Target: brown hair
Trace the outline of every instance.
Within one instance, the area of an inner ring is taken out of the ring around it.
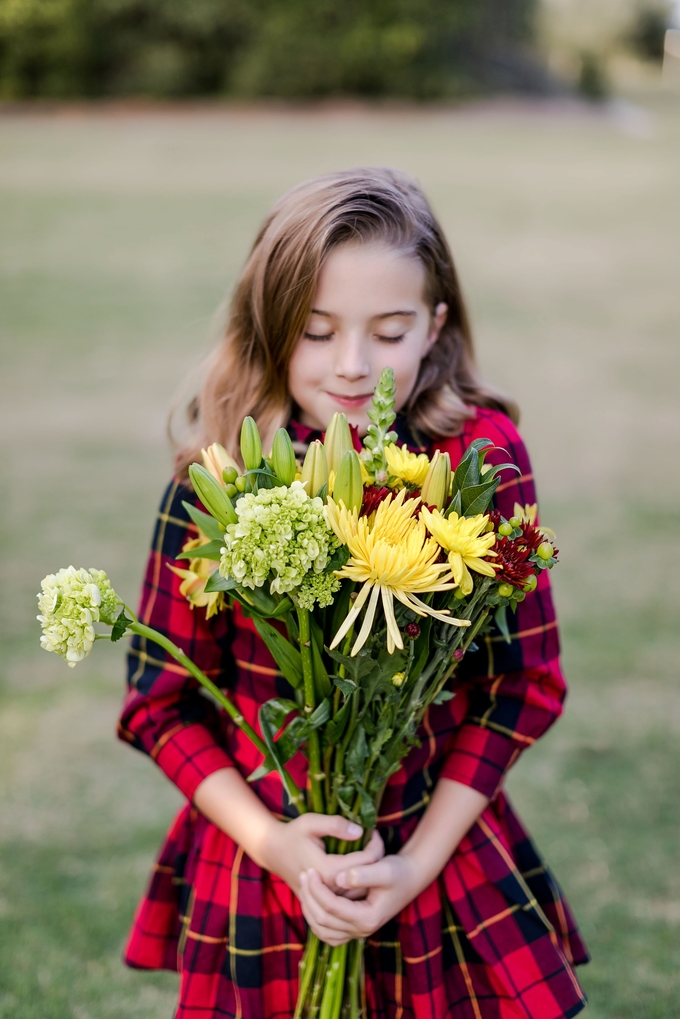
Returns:
[[[235,288],[222,341],[207,361],[207,372],[199,394],[190,405],[189,416],[195,426],[193,439],[177,451],[176,470],[183,477],[189,464],[200,457],[200,447],[218,440],[236,457],[241,421],[250,413],[257,422],[266,444],[291,415],[292,403],[287,387],[288,368],[293,349],[307,322],[323,261],[334,246],[350,241],[379,241],[422,260],[426,273],[426,300],[433,310],[440,301],[448,305],[448,316],[435,344],[421,363],[419,375],[405,409],[412,427],[429,437],[457,434],[475,406],[499,408],[517,423],[517,404],[482,382],[477,369],[469,321],[453,260],[442,230],[418,184],[408,176],[391,169],[361,169],[331,173],[300,184],[278,200],[261,227]]]

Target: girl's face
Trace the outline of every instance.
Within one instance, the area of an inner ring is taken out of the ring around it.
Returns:
[[[293,352],[289,369],[288,388],[300,411],[301,422],[315,429],[326,429],[334,413],[341,411],[363,436],[370,422],[366,414],[383,367],[391,367],[395,373],[397,411],[405,405],[414,387],[421,362],[436,340],[446,318],[448,307],[442,302],[433,310],[424,303],[425,271],[421,261],[380,243],[350,243],[332,249],[322,268],[310,316]]]

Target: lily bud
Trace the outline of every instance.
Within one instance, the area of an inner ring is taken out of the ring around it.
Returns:
[[[206,449],[200,450],[205,468],[213,475],[218,482],[224,482],[223,471],[230,468],[234,469],[238,475],[238,465],[235,461],[221,444],[216,442],[212,444]]]
[[[275,434],[272,447],[271,460],[272,468],[278,479],[284,486],[290,486],[294,480],[297,468],[294,449],[289,435],[285,428],[280,428]]]
[[[360,462],[356,451],[352,449],[346,452],[342,458],[335,480],[333,490],[333,499],[336,504],[344,503],[345,507],[351,511],[360,509],[363,497],[363,487]]]
[[[246,470],[254,470],[259,468],[262,458],[262,447],[259,433],[256,422],[251,416],[247,416],[243,421],[240,438],[240,447],[242,457]]]
[[[310,445],[307,451],[303,465],[300,479],[302,483],[306,483],[306,491],[311,498],[315,497],[324,485],[328,485],[329,474],[325,447],[321,441],[315,440]]]
[[[237,523],[237,517],[233,506],[225,490],[209,471],[199,464],[195,463],[190,465],[188,471],[193,488],[208,512],[224,527],[231,523]]]
[[[346,417],[342,412],[334,414],[326,431],[324,443],[329,471],[338,472],[341,461],[346,452],[354,450],[350,429]]]
[[[451,477],[451,469],[449,453],[442,453],[437,449],[432,459],[421,490],[421,496],[424,503],[429,506],[435,506],[438,510],[442,509],[448,495]]]

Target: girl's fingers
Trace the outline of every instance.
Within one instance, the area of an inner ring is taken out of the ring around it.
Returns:
[[[314,877],[320,886],[325,887],[314,870],[301,875],[301,886],[300,899],[305,917],[310,924],[316,930],[323,930],[325,934],[331,934],[335,937],[344,936],[351,938],[355,933],[353,928],[347,921],[329,914],[313,892]]]
[[[315,865],[327,885],[337,890],[336,875],[339,871],[346,871],[351,868],[372,864],[383,858],[385,850],[383,840],[375,830],[370,842],[364,850],[360,850],[343,855],[333,854],[325,854]]]
[[[306,882],[306,890],[308,894],[308,900],[317,912],[322,922],[342,930],[346,930],[357,936],[357,932],[362,928],[366,921],[366,913],[369,908],[364,901],[354,901],[334,893],[325,885],[317,871],[310,870]]]
[[[343,869],[347,870],[352,867],[374,863],[381,859],[384,855],[385,850],[383,841],[377,830],[374,830],[372,837],[365,849],[353,852],[341,857],[337,857],[339,863],[341,860],[344,864]]]
[[[297,819],[296,823],[305,830],[308,835],[319,837],[327,836],[349,841],[356,841],[363,833],[363,829],[358,825],[351,822],[339,815],[324,815],[312,813],[308,813]]]
[[[361,865],[349,868],[337,874],[335,879],[338,886],[346,889],[359,888],[390,887],[394,882],[394,871],[390,858],[385,858],[369,865]]]

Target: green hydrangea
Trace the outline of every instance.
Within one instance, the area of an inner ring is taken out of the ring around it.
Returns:
[[[70,566],[44,578],[41,585],[42,590],[38,597],[40,613],[37,617],[42,626],[41,646],[46,650],[55,652],[65,659],[71,668],[90,654],[95,638],[94,623],[101,621],[112,626],[121,603],[104,571],[79,569]]]
[[[260,490],[257,494],[247,493],[235,504],[238,522],[227,526],[219,573],[237,580],[243,587],[254,589],[269,581],[271,593],[287,593],[303,587],[300,591],[310,609],[319,597],[332,601],[332,581],[311,579],[323,575],[331,554],[340,543],[325,521],[322,499],[309,497],[302,483],[295,481],[291,486]]]
[[[298,602],[301,608],[312,610],[316,602],[322,608],[329,606],[333,603],[335,593],[341,588],[341,582],[333,572],[325,573],[310,572],[306,576],[297,591]]]

